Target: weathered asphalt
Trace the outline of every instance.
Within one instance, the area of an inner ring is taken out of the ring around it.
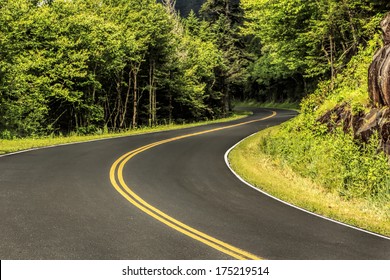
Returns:
[[[180,233],[145,214],[122,197],[112,186],[109,176],[110,168],[117,158],[129,151],[157,141],[181,135],[224,126],[229,124],[216,124],[197,128],[149,134],[36,150],[0,158],[0,259],[227,259],[231,257]],[[325,220],[283,204],[244,185],[231,173],[224,161],[224,153],[239,140],[261,129],[281,123],[295,115],[290,111],[278,110],[275,118],[179,140],[152,148],[136,156],[127,163],[124,169],[124,181],[144,200],[171,216],[190,226],[232,245],[267,259],[390,259],[390,240],[376,236]],[[270,114],[269,110],[257,110],[255,114],[246,120],[261,118]]]

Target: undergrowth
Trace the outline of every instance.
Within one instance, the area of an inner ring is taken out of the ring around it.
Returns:
[[[336,191],[331,191],[307,176],[302,176],[289,165],[287,161],[265,153],[259,143],[263,143],[264,139],[270,140],[270,137],[276,136],[280,131],[280,127],[273,127],[262,131],[254,136],[248,138],[239,144],[229,155],[229,162],[232,168],[244,179],[267,193],[299,207],[326,217],[390,237],[390,202],[383,199],[371,199],[341,195]],[[320,158],[313,154],[312,159],[318,163],[321,159],[326,161],[320,165],[322,166],[331,164],[325,154],[320,152]],[[300,164],[298,159],[302,159],[297,152],[293,155],[289,154],[288,156],[295,157],[296,161],[295,168]],[[338,175],[337,163],[330,167]],[[284,143],[288,143],[290,139],[285,139],[285,142],[280,141],[279,147],[283,147]],[[306,155],[306,162],[310,162],[309,158],[310,152],[308,149]],[[312,144],[311,141],[307,141],[306,146]],[[318,144],[313,143],[313,148]],[[298,138],[295,144],[299,142]]]
[[[170,130],[189,128],[208,124],[224,122],[236,120],[248,116],[251,112],[241,111],[237,111],[230,116],[226,118],[214,120],[183,124],[170,124],[151,127],[142,127],[125,131],[117,132],[99,131],[93,134],[88,135],[84,135],[84,131],[80,134],[75,132],[67,136],[57,135],[53,135],[46,137],[4,139],[0,139],[0,155],[34,148],[44,147],[77,142],[82,142],[101,139],[134,135],[148,133]]]
[[[373,136],[368,144],[362,144],[358,142],[350,135],[338,130],[331,134],[321,134],[322,128],[318,130],[303,129],[299,130],[292,129],[293,122],[288,125],[262,139],[260,143],[261,150],[270,155],[275,156],[279,159],[280,164],[288,164],[294,171],[303,176],[309,178],[325,187],[331,192],[336,192],[341,196],[348,198],[352,198],[356,197],[376,200],[387,203],[390,203],[390,170],[387,156],[382,152],[378,151],[378,138]]]
[[[272,108],[287,109],[298,110],[299,108],[299,102],[286,100],[288,101],[282,102],[267,101],[269,102],[259,102],[255,100],[246,100],[244,101],[234,101],[233,103],[236,109],[237,108],[243,107],[247,107],[254,108],[252,107],[259,108]]]
[[[378,136],[374,135],[367,144],[362,143],[354,138],[352,133],[345,132],[340,128],[329,133],[326,126],[321,124],[317,121],[319,117],[339,104],[346,104],[354,114],[369,110],[369,100],[367,86],[367,72],[374,53],[379,46],[380,38],[378,37],[370,41],[365,49],[361,49],[358,55],[353,58],[343,73],[339,75],[334,82],[326,81],[321,83],[316,91],[301,102],[301,114],[293,120],[281,126],[279,130],[263,138],[259,143],[262,151],[277,158],[281,165],[288,165],[296,172],[322,185],[331,192],[336,192],[347,199],[356,197],[369,199],[390,206],[390,167],[388,157],[380,150]]]

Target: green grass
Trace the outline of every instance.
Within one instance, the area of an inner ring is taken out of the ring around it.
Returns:
[[[371,41],[365,49],[361,49],[334,81],[321,81],[314,93],[304,98],[300,105],[300,114],[294,119],[283,124],[277,128],[272,128],[242,143],[231,155],[232,165],[245,179],[275,196],[313,212],[362,228],[390,236],[390,173],[389,158],[379,148],[380,138],[375,133],[366,144],[352,133],[352,127],[345,128],[343,122],[333,122],[331,118],[324,124],[319,121],[323,115],[338,106],[342,106],[346,113],[357,115],[370,110],[367,83],[367,71],[377,46],[378,38]]]
[[[236,111],[231,117],[215,120],[184,124],[179,124],[161,125],[154,127],[145,127],[126,131],[119,133],[106,133],[91,135],[56,136],[52,137],[32,138],[28,138],[8,140],[0,139],[0,154],[4,154],[36,148],[72,143],[111,138],[156,132],[163,131],[181,129],[211,124],[231,121],[243,118],[251,114],[250,112],[240,111]]]
[[[322,185],[300,175],[282,160],[276,157],[265,154],[261,149],[260,143],[272,133],[276,133],[279,128],[271,128],[245,140],[232,151],[229,156],[229,160],[233,169],[244,179],[255,186],[260,188],[268,193],[294,205],[316,213],[360,228],[379,233],[383,235],[390,236],[390,201],[381,200],[375,200],[366,198],[341,196],[339,192],[333,191]]]
[[[234,101],[233,104],[236,107],[244,107],[263,108],[269,108],[286,109],[299,110],[299,102],[293,102],[287,101],[282,103],[272,102],[273,101],[265,102],[258,102],[254,100],[248,100],[244,101]]]
[[[389,158],[378,148],[380,140],[376,133],[367,143],[363,143],[353,134],[351,125],[348,129],[343,127],[344,123],[332,123],[331,119],[326,124],[318,122],[322,116],[340,105],[349,113],[356,116],[371,110],[368,92],[367,70],[372,61],[372,57],[380,44],[380,36],[376,36],[361,49],[334,81],[325,80],[320,82],[315,92],[305,97],[300,104],[300,115],[279,127],[267,130],[241,143],[230,155],[232,166],[243,178],[273,195],[307,210],[362,228],[390,236],[390,173]],[[235,103],[237,107],[257,106],[296,109],[297,104],[264,104],[249,101],[241,103]]]

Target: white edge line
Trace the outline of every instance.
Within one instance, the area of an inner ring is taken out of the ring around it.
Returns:
[[[254,186],[245,180],[240,176],[232,169],[228,159],[228,156],[232,150],[242,142],[258,133],[258,131],[246,137],[231,147],[224,155],[225,163],[232,173],[242,182],[251,188],[267,196],[284,204],[304,212],[315,216],[332,222],[341,225],[375,236],[389,240],[389,237],[372,232],[338,221],[334,220],[318,214],[309,211],[289,203],[269,194],[266,192]],[[95,142],[128,137],[146,134],[151,134],[157,132],[151,132],[149,133],[144,133],[132,135],[127,135],[110,137],[98,139],[94,139],[86,141],[73,142],[41,147],[33,148],[15,152],[0,155],[0,158],[29,152],[33,151],[46,149],[64,146]]]
[[[233,149],[237,147],[240,143],[260,132],[255,132],[257,133],[252,134],[245,138],[240,141],[233,146],[225,153],[224,158],[225,162],[227,166],[234,175],[242,182],[251,188],[275,200],[291,207],[312,215],[326,220],[337,224],[357,230],[371,235],[385,239],[390,240],[390,237],[389,237],[379,234],[366,230],[347,224],[330,218],[314,213],[302,208],[282,200],[266,192],[244,180],[244,179],[233,170],[229,162],[228,157],[228,156]]]

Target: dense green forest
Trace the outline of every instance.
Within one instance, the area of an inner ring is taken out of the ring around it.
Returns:
[[[189,120],[212,119],[227,115],[229,110],[227,86],[234,83],[234,79],[229,80],[224,76],[232,66],[219,46],[223,43],[230,19],[201,22],[192,13],[187,20],[179,18],[169,2],[164,5],[151,0],[123,1],[82,0],[66,1],[0,0],[0,90],[1,94],[0,119],[1,137],[6,138],[57,133],[92,133],[102,129],[113,130],[132,128],[142,125],[151,125]],[[203,14],[210,13],[207,8]]]
[[[219,118],[228,115],[232,108],[232,100],[252,98],[261,101],[299,100],[316,89],[319,81],[326,80],[334,87],[338,76],[358,51],[368,45],[370,40],[379,34],[378,23],[389,5],[388,1],[280,0],[265,1],[243,0],[206,0],[197,15],[191,11],[185,19],[176,13],[172,0],[0,0],[0,138],[7,138],[55,134],[92,133],[103,130],[113,131],[157,124]],[[193,1],[179,1],[183,4]]]
[[[370,98],[368,86],[368,70],[375,54],[384,43],[381,36],[380,23],[390,8],[389,1],[358,1],[350,0],[334,1],[330,0],[308,1],[293,0],[289,1],[241,0],[245,15],[245,20],[242,31],[249,35],[254,45],[259,51],[248,67],[250,83],[255,89],[249,92],[255,98],[292,98],[302,97],[300,112],[298,117],[276,129],[271,130],[258,144],[263,152],[270,155],[282,169],[287,166],[301,176],[309,178],[329,192],[336,193],[345,199],[362,198],[373,201],[389,215],[390,195],[390,177],[389,158],[383,151],[390,153],[390,112],[388,107],[379,104]],[[385,31],[389,28],[385,22]]]
[[[176,9],[179,11],[180,15],[186,17],[190,12],[192,10],[196,13],[198,13],[201,7],[204,2],[204,0],[176,0]]]

